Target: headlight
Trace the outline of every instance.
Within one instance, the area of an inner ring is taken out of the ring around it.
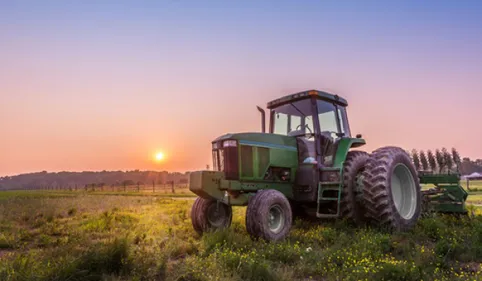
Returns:
[[[236,147],[237,145],[237,144],[236,140],[227,140],[223,142],[223,147]]]

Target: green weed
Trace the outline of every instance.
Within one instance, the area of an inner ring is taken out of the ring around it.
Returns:
[[[130,194],[123,196],[106,192],[102,194],[77,192],[72,196],[50,192],[46,195],[38,193],[29,194],[19,193],[0,196],[0,280],[239,280],[482,280],[482,213],[480,207],[471,207],[469,216],[459,217],[437,214],[420,220],[416,227],[409,232],[391,233],[382,229],[367,227],[355,227],[343,222],[312,222],[297,220],[288,238],[277,243],[252,240],[247,234],[244,223],[246,208],[233,208],[233,223],[230,229],[199,235],[191,227],[190,208],[194,200]]]

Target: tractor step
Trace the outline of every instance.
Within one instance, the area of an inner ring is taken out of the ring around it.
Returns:
[[[338,181],[328,182],[324,181],[318,183],[318,190],[317,211],[316,216],[319,218],[338,218],[340,215],[340,207],[341,195],[343,186],[342,182]],[[332,208],[331,212],[325,210],[326,206],[326,203],[332,204],[336,204],[336,214],[334,208]],[[334,168],[329,171],[341,171],[341,178],[343,178],[343,173],[339,168]],[[329,192],[330,193],[325,195],[325,192]]]
[[[328,214],[318,213],[318,211],[316,215],[318,219],[319,218],[337,218],[340,216],[337,214]]]
[[[342,182],[320,182],[320,185],[323,186],[336,186],[337,189],[341,183]],[[324,187],[325,190],[329,189],[327,188],[329,187]]]
[[[338,198],[336,197],[323,197],[319,200],[322,201],[338,201]]]
[[[323,191],[337,191],[339,190],[339,186],[340,184],[339,182],[336,186],[328,187],[322,187]]]
[[[335,197],[331,196],[324,196],[324,193],[327,191],[336,191],[338,195],[340,191],[341,193],[341,182],[320,182],[319,185],[319,190],[318,201],[324,201],[322,200],[329,201],[337,201],[339,196]]]

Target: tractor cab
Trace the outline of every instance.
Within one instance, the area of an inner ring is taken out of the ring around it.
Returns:
[[[296,137],[298,146],[299,156],[299,163],[304,164],[308,163],[317,164],[321,167],[333,167],[336,150],[341,138],[351,138],[350,129],[348,123],[346,111],[347,102],[342,98],[324,92],[312,90],[291,95],[273,101],[267,104],[270,111],[270,133]]]
[[[311,90],[283,97],[267,104],[270,111],[270,133],[275,134],[295,137],[298,154],[298,163],[293,190],[293,196],[296,202],[315,202],[317,217],[331,218],[340,216],[340,201],[343,183],[341,178],[343,162],[347,155],[349,148],[364,145],[364,140],[356,138],[352,139],[346,111],[347,101],[339,96],[320,91]]]

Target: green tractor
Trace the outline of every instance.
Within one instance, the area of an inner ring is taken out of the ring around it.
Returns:
[[[407,230],[413,227],[420,215],[422,207],[422,194],[419,176],[409,155],[404,149],[392,146],[381,147],[370,154],[356,149],[366,143],[361,135],[352,136],[346,111],[347,101],[341,97],[321,91],[311,90],[286,96],[267,103],[269,111],[269,133],[265,133],[265,111],[258,107],[262,117],[262,132],[227,134],[215,139],[212,143],[213,171],[197,171],[190,174],[190,190],[198,196],[191,210],[191,218],[194,229],[199,233],[230,227],[232,217],[232,206],[247,206],[246,217],[246,227],[250,237],[274,241],[285,238],[289,233],[294,218],[346,219],[358,224],[369,222],[396,230]]]

